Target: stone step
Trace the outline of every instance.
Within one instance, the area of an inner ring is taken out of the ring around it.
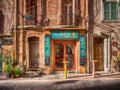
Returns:
[[[54,74],[63,74],[65,72],[63,71],[54,71]],[[67,71],[67,73],[76,73],[76,71],[74,70],[69,70],[71,71]]]
[[[41,75],[40,72],[41,71],[26,71],[23,75],[23,77],[30,78],[35,77],[39,77]]]

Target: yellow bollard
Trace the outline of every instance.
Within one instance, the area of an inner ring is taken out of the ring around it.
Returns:
[[[66,80],[67,76],[67,61],[63,61],[64,65],[64,77]]]

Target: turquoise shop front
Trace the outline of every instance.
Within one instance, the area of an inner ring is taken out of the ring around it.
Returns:
[[[63,62],[66,61],[67,61],[67,70],[74,71],[79,71],[79,67],[83,67],[86,66],[86,38],[85,34],[81,34],[79,31],[75,30],[70,30],[62,31],[64,30],[60,31],[61,30],[57,31],[58,30],[54,31],[56,30],[53,31],[52,30],[50,35],[46,34],[45,37],[44,46],[45,44],[44,48],[45,66],[52,66],[54,72],[55,71],[62,71],[64,70],[64,66]]]

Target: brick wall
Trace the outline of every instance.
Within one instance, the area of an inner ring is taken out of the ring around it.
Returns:
[[[57,22],[58,18],[57,20],[58,16],[58,0],[47,0],[47,13],[46,11],[47,15],[47,18],[51,19],[50,20],[50,25],[52,26],[57,25],[58,20]]]
[[[0,9],[2,12],[3,16],[3,20],[1,22],[5,23],[3,25],[4,33],[7,34],[8,32],[8,30],[11,26],[12,28],[13,22],[14,18],[13,20],[14,14],[13,16],[14,12],[14,7],[13,9],[14,4],[13,0],[4,0],[2,4],[0,4]]]

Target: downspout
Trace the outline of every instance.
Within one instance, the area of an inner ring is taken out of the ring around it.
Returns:
[[[13,7],[14,11],[14,16],[13,20],[14,18],[13,23],[14,27],[13,36],[13,58],[16,59],[16,35],[17,23],[17,0],[14,0],[14,9]]]

